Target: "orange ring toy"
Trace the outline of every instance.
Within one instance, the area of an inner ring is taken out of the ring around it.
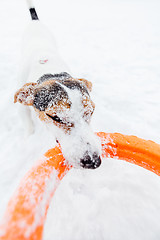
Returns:
[[[68,165],[65,165],[64,160],[60,147],[56,145],[56,147],[46,152],[42,160],[38,161],[38,163],[26,174],[24,178],[21,182],[17,190],[9,202],[7,208],[4,218],[3,223],[0,228],[0,240],[38,240],[42,239],[44,223],[49,205],[51,199],[61,179],[63,178],[70,168]]]
[[[44,156],[25,176],[16,192],[9,202],[6,212],[4,216],[3,223],[0,228],[0,240],[41,240],[43,236],[43,230],[49,204],[56,189],[61,180],[69,170],[71,167],[65,164],[64,158],[61,151],[60,146],[56,146],[56,147],[48,151]],[[160,145],[150,141],[144,140],[134,136],[129,136],[116,133],[105,133],[101,132],[96,135],[100,137],[102,146],[102,157],[107,157],[121,159],[138,165],[152,171],[158,175],[160,175]]]
[[[160,176],[160,145],[152,141],[139,138],[135,136],[131,136],[125,135],[118,133],[108,133],[100,132],[96,135],[100,137],[102,146],[102,157],[108,157],[112,158],[116,157],[118,159],[125,160],[128,162],[133,163],[153,172]]]

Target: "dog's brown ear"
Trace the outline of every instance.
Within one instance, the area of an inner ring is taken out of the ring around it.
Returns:
[[[92,91],[92,83],[89,81],[85,79],[82,78],[77,80],[82,81],[90,92]]]
[[[35,85],[36,87],[37,83],[28,83],[26,84],[15,93],[14,98],[14,103],[18,102],[23,104],[26,105],[30,106],[33,105],[34,97],[35,89]]]

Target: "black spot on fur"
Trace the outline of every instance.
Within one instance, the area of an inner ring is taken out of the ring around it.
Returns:
[[[77,81],[72,79],[71,75],[66,72],[61,72],[63,73],[55,74],[46,74],[39,78],[37,82],[39,84],[40,84],[48,80],[55,80],[60,83],[72,90],[76,90],[75,89],[79,90],[82,94],[87,93],[85,94],[89,95],[88,89],[87,88],[82,82],[77,80]]]
[[[45,81],[52,79],[54,80],[63,81],[63,80],[72,78],[71,75],[70,75],[66,72],[61,72],[63,73],[55,74],[46,74],[39,78],[37,82],[39,84],[40,84]]]
[[[37,83],[40,84],[41,84],[41,83],[53,78],[55,76],[52,74],[44,74],[43,76],[38,79]]]
[[[55,79],[61,80],[68,79],[72,78],[71,75],[66,72],[61,72],[63,73],[55,74],[53,75]]]
[[[62,84],[69,88],[69,89],[74,90],[75,90],[75,89],[80,91],[82,94],[87,93],[89,96],[89,93],[87,89],[84,85],[82,85],[84,84],[79,81],[73,80],[72,81],[68,80],[64,80],[63,82],[62,80]]]
[[[31,8],[29,9],[31,16],[32,20],[39,20],[38,16],[36,12],[35,8]]]
[[[54,83],[54,84],[43,87],[39,89],[38,90],[34,97],[34,101],[33,106],[39,110],[41,111],[45,111],[46,108],[50,107],[54,104],[58,104],[59,101],[67,100],[69,104],[68,96],[67,92],[57,83]]]

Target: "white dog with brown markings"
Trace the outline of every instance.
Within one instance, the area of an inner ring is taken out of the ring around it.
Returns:
[[[49,31],[40,22],[32,2],[33,1],[27,1],[32,20],[25,35],[23,59],[24,59],[24,65],[22,71],[21,80],[24,85],[15,93],[14,102],[18,102],[24,105],[33,107],[41,121],[43,121],[52,128],[52,126],[56,126],[56,138],[61,144],[63,153],[66,160],[75,166],[79,166],[86,168],[94,169],[100,166],[101,162],[100,155],[100,145],[99,141],[93,132],[90,127],[90,120],[94,111],[95,105],[90,97],[90,92],[92,88],[92,83],[84,79],[74,78],[69,74],[68,68],[60,57],[53,37]],[[24,107],[23,116],[25,120],[26,127],[30,132],[33,126],[29,107]]]

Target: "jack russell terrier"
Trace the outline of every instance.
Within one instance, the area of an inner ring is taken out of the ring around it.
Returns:
[[[52,128],[52,126],[56,126],[56,137],[61,144],[63,154],[66,160],[67,161],[76,166],[80,166],[84,168],[93,169],[99,167],[101,163],[100,152],[100,145],[99,141],[93,132],[90,127],[90,121],[95,108],[95,105],[90,97],[90,92],[92,88],[92,83],[82,78],[73,78],[70,74],[67,66],[60,57],[53,37],[46,27],[40,23],[39,19],[34,6],[31,0],[27,0],[28,5],[32,20],[27,31],[25,36],[23,57],[24,63],[21,80],[24,85],[15,93],[14,102],[18,102],[24,105],[33,107],[41,121],[44,122]],[[32,125],[32,121],[29,107],[24,107],[26,126],[31,129]]]

